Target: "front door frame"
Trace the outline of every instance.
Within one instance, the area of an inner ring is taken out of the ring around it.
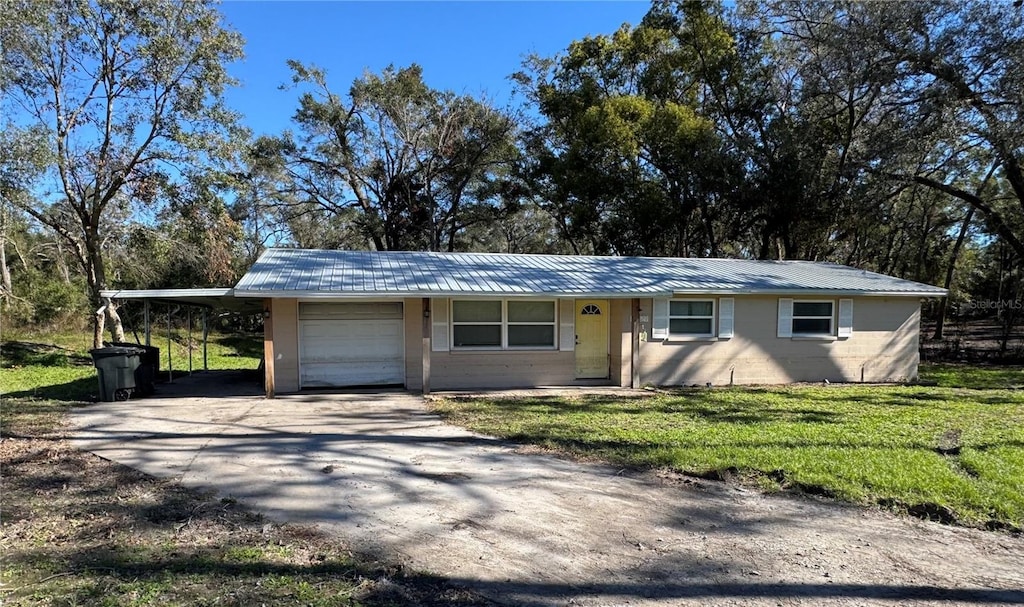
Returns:
[[[610,300],[606,299],[578,299],[574,301],[575,328],[576,338],[575,351],[574,378],[579,379],[608,379],[610,375],[610,351],[609,332]],[[582,315],[583,309],[589,305],[596,305],[600,310],[600,331],[595,335],[589,335],[587,331],[581,331],[582,319],[586,318],[591,321],[592,315]],[[601,356],[602,364],[596,362],[596,356]],[[583,343],[589,339],[594,339],[593,344]],[[586,346],[592,346],[589,351]],[[600,349],[601,355],[596,354]]]

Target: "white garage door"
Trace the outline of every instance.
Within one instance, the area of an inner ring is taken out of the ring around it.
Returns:
[[[402,304],[398,302],[372,303],[299,303],[300,353],[300,375],[301,387],[337,387],[371,385],[405,384]]]

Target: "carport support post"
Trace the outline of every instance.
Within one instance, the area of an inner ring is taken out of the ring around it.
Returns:
[[[167,305],[167,347],[168,369],[168,382],[173,383],[173,371],[171,347],[172,346],[171,327],[171,306]]]
[[[208,355],[207,351],[208,335],[207,308],[203,308],[202,312],[203,358],[203,370],[208,372]]]
[[[272,399],[275,395],[275,362],[273,328],[272,305],[272,299],[266,299],[263,306],[264,332],[264,383],[267,398]]]
[[[422,328],[422,392],[425,396],[430,393],[430,372],[431,358],[430,354],[431,350],[431,317],[430,298],[422,298],[423,317]]]
[[[188,325],[187,338],[188,364],[188,372],[191,376],[193,371],[192,338],[192,328],[193,324],[192,309],[190,306],[187,313],[187,321]]]
[[[638,390],[641,386],[640,367],[640,314],[641,312],[639,299],[635,298],[632,301],[632,311],[631,316],[632,320],[631,343],[631,387]]]
[[[151,332],[150,309],[150,302],[147,298],[144,302],[144,322],[145,346],[151,346]]]

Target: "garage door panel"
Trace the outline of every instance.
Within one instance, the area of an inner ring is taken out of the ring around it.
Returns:
[[[311,323],[306,320],[303,324],[303,340],[304,360],[344,360],[357,359],[375,355],[402,356],[402,323],[398,321],[378,321],[371,323],[356,321],[323,322]]]
[[[391,385],[403,383],[402,378],[397,378],[388,363],[365,360],[346,364],[346,375],[348,379],[339,376],[338,368],[339,363],[335,362],[325,363],[309,363],[303,365],[302,380],[303,387],[336,387],[374,385]]]
[[[385,304],[377,313],[360,303],[359,318],[355,318],[337,319],[306,318],[300,321],[300,359],[302,387],[338,387],[363,385],[403,384],[405,379],[403,334],[404,324],[401,319],[387,318],[394,315],[391,304]],[[323,312],[324,308],[318,307],[315,312]]]
[[[330,320],[353,319],[401,319],[403,315],[403,308],[401,303],[397,302],[373,303],[350,303],[320,302],[299,302],[299,317],[303,319],[326,319]]]

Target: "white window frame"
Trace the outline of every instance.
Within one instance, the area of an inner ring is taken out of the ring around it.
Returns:
[[[452,298],[449,302],[449,337],[452,350],[492,350],[503,349],[504,343],[504,326],[505,312],[504,301],[500,302],[500,317],[498,321],[484,321],[462,322],[456,320],[454,310],[456,302],[475,302],[494,303],[494,299],[472,298],[458,299]],[[456,346],[455,337],[454,335],[456,326],[499,326],[499,344],[494,346],[490,345],[478,346]]]
[[[836,304],[835,300],[827,299],[793,299],[792,304],[793,313],[790,320],[791,334],[794,337],[836,336]],[[829,330],[826,332],[798,332],[795,328],[796,321],[802,319],[807,319],[820,320],[826,318],[825,316],[800,316],[796,314],[796,305],[806,303],[811,303],[815,304],[828,303],[831,309],[831,314],[827,317],[829,320]]]
[[[559,307],[556,299],[541,298],[501,299],[501,322],[459,322],[455,320],[454,307],[456,302],[493,302],[495,299],[479,298],[450,298],[449,303],[449,341],[452,351],[554,351],[558,349],[559,335]],[[456,325],[475,325],[500,326],[500,346],[456,346],[454,334]],[[510,326],[537,326],[540,325],[551,325],[553,337],[551,345],[539,346],[510,346],[508,342],[508,331]],[[508,305],[510,301],[518,301],[534,303],[550,303],[553,310],[553,320],[548,322],[533,321],[525,322],[509,322]]]
[[[716,322],[718,307],[717,298],[672,298],[668,300],[668,333],[669,339],[678,338],[712,337],[716,336]],[[706,333],[675,333],[671,331],[672,319],[706,319],[710,320],[710,331]],[[681,316],[672,314],[672,302],[709,302],[712,306],[710,315],[692,316],[693,315]]]
[[[529,298],[527,299],[511,299],[503,300],[503,328],[502,332],[503,342],[503,348],[507,350],[556,350],[558,346],[558,305],[556,299],[539,299]],[[508,329],[514,326],[552,326],[552,344],[541,346],[537,345],[519,346],[512,346],[508,344]],[[552,307],[552,320],[544,322],[536,321],[513,322],[509,320],[508,305],[514,302],[543,303],[549,303]]]

